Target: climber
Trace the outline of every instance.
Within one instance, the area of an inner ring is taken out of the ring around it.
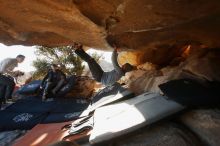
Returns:
[[[104,72],[98,63],[90,56],[83,50],[83,46],[81,44],[77,43],[75,43],[73,47],[72,45],[72,49],[74,49],[76,54],[82,59],[87,62],[93,77],[96,81],[100,82],[104,85],[108,86],[113,84],[119,80],[120,80],[121,77],[125,75],[125,73],[136,69],[136,67],[128,63],[125,64],[120,67],[117,60],[118,54],[118,49],[117,47],[113,47],[115,48],[112,54],[112,61],[114,68],[115,69],[109,72]]]
[[[1,61],[0,64],[0,104],[5,103],[6,103],[6,100],[11,99],[11,96],[13,92],[15,85],[14,78],[24,75],[24,73],[20,71],[13,71],[16,66],[17,68],[18,64],[18,63],[22,63],[24,61],[25,57],[24,55],[19,55],[15,58],[7,58]]]
[[[50,96],[52,92],[52,95],[54,95],[62,88],[66,81],[66,75],[60,70],[58,65],[56,64],[51,64],[51,70],[49,70],[47,74],[44,78],[41,84],[40,89],[43,89],[43,94],[42,99],[43,101],[47,99],[48,97],[49,94]]]

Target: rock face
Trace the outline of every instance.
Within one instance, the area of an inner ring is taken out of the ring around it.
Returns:
[[[118,146],[199,146],[199,141],[190,131],[184,130],[179,125],[169,122],[165,123],[161,124],[162,123],[158,123],[157,126],[150,126],[141,130],[140,130],[134,134],[129,136],[127,136],[115,142],[113,145]]]
[[[90,99],[92,97],[96,83],[96,82],[88,77],[84,76],[80,77],[77,77],[77,80],[75,85],[72,91],[65,96],[70,97],[72,98],[73,97],[79,98]]]
[[[212,109],[207,110],[203,110],[199,109],[201,110],[195,110],[190,112],[186,114],[181,117],[181,121],[190,129],[195,133],[196,133],[201,140],[207,145],[214,146],[218,146],[220,143],[220,112],[218,109],[210,110]]]
[[[19,44],[28,45],[39,45],[54,46],[71,45],[74,41],[83,43],[86,46],[104,50],[111,49],[109,45],[116,44],[127,51],[132,50],[139,50],[134,54],[139,55],[136,65],[148,61],[157,64],[163,65],[170,61],[170,59],[181,53],[183,45],[190,44],[203,44],[210,47],[220,47],[219,39],[220,29],[219,30],[220,20],[220,0],[196,0],[192,1],[188,0],[125,0],[67,0],[63,1],[57,0],[15,0],[0,0],[0,42],[9,45]]]
[[[203,48],[203,49],[195,47],[191,47],[191,50],[187,53],[189,53],[187,57],[187,58],[180,59],[180,61],[179,65],[175,66],[167,66],[163,68],[159,68],[155,65],[151,63],[146,63],[138,66],[138,70],[126,73],[125,77],[122,80],[128,87],[129,88],[138,95],[144,92],[154,92],[161,93],[161,92],[158,86],[159,85],[168,81],[178,79],[185,78],[189,78],[197,80],[201,82],[206,81],[219,81],[220,83],[220,61],[219,59],[220,55],[220,51],[215,49],[211,49]]]

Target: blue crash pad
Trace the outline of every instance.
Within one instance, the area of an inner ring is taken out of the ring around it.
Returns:
[[[74,120],[78,118],[82,112],[83,111],[88,107],[89,103],[80,103],[76,101],[78,100],[56,100],[55,105],[55,107],[50,113],[47,117],[42,123],[49,123],[60,122],[64,122]]]
[[[37,80],[33,81],[23,86],[16,91],[16,93],[21,94],[36,94],[40,87],[42,81],[40,80]]]
[[[1,131],[5,130],[24,129],[30,129],[37,124],[42,123],[55,123],[69,121],[73,120],[78,118],[82,111],[88,107],[88,103],[86,102],[79,102],[79,100],[75,99],[55,99],[51,101],[42,102],[40,98],[34,97],[27,97],[27,99],[22,99],[11,105],[4,110],[0,112],[0,116],[2,117],[0,120],[0,129]]]
[[[46,119],[47,114],[45,113],[38,113],[20,112],[12,112],[5,110],[4,111],[0,111],[0,116],[2,117],[0,121],[0,131],[5,131],[18,129],[27,130],[32,128],[37,124],[41,122],[45,117]]]
[[[34,99],[30,100],[23,99],[19,100],[15,103],[6,108],[8,110],[6,111],[15,112],[23,112],[40,113],[44,113],[49,112],[53,110],[55,106],[55,102],[53,101],[46,102],[42,102],[41,99]]]

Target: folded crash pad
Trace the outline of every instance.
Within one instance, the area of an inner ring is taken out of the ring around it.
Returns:
[[[128,100],[118,103],[101,107],[97,109],[94,114],[94,124],[92,132],[91,131],[90,142],[93,144],[103,142],[123,135],[136,130],[166,117],[184,109],[183,106],[165,97],[158,94],[150,93],[145,93],[143,94]]]
[[[41,99],[36,99],[30,100],[22,99],[15,102],[15,103],[6,108],[8,110],[6,111],[15,112],[21,112],[38,113],[45,113],[49,112],[53,110],[55,106],[55,102],[54,101],[42,102]]]
[[[70,121],[74,120],[78,118],[79,118],[79,117],[82,112],[83,111],[77,111],[79,112],[65,113],[52,113],[48,114],[48,116],[40,123],[45,123],[43,124],[50,123],[56,123]]]
[[[116,83],[103,89],[99,92],[93,97],[90,105],[81,115],[81,117],[87,116],[90,113],[94,111],[99,107],[106,105],[123,100],[133,97],[134,97],[134,93],[123,87],[118,83]]]
[[[188,79],[179,79],[181,80],[176,80],[170,81],[166,83],[159,85],[159,87],[166,96],[169,97],[173,100],[183,105],[188,107],[207,106],[213,106],[220,103],[220,92],[219,94],[220,87],[220,83],[214,82],[200,83],[194,80]]]
[[[4,111],[0,111],[0,116],[2,117],[0,121],[0,131],[16,130],[17,129],[27,130],[32,128],[37,124],[41,122],[47,115],[47,113],[38,113],[20,112],[11,112],[7,110],[2,110]]]
[[[55,109],[54,107],[53,111],[50,112],[55,113],[66,113],[71,112],[82,111],[86,109],[89,105],[89,103],[87,102],[78,102],[81,100],[75,99],[56,99],[54,100],[55,104],[54,102]]]
[[[65,99],[59,100],[61,99],[56,99],[55,102],[53,110],[51,110],[49,114],[45,120],[41,123],[45,123],[62,122],[69,121],[77,119],[86,108],[88,107],[89,103],[85,102],[78,102],[78,100],[76,99],[72,100],[68,99],[64,100]]]
[[[82,111],[87,108],[88,104],[89,103],[83,102],[79,102],[76,98],[75,100],[65,99],[57,99],[50,101],[43,102],[41,99],[32,97],[34,98],[24,99],[18,100],[17,102],[7,107],[5,110],[1,111],[0,116],[5,117],[0,119],[0,123],[1,129],[5,130],[9,130],[18,128],[19,129],[27,129],[31,128],[35,125],[41,123],[48,123],[59,122],[70,121],[78,118]],[[30,115],[32,121],[27,122],[23,122],[22,124],[17,123],[19,124],[14,123],[13,118],[18,115],[24,113],[24,116],[30,117],[28,116]]]

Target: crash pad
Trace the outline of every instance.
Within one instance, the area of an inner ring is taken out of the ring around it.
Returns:
[[[54,101],[42,102],[41,99],[35,99],[33,98],[28,100],[26,99],[21,99],[17,101],[13,104],[7,107],[6,110],[12,112],[23,112],[40,113],[44,113],[52,111],[55,107],[55,103]]]
[[[64,123],[60,123],[42,124],[38,124],[25,135],[22,138],[15,142],[16,143],[12,146],[45,146],[55,142],[58,141],[64,140],[64,138],[68,135],[68,130],[62,128],[69,124],[72,122],[62,122]],[[83,137],[87,136],[88,130],[87,132],[72,136],[65,139],[66,140],[71,140],[71,141],[79,139]]]
[[[84,110],[88,107],[89,103],[87,102],[78,102],[78,100],[76,99],[56,99],[55,98],[54,103],[55,101],[53,110],[51,110],[49,114],[42,122],[43,123],[47,123],[62,122],[74,120],[78,118]]]
[[[93,97],[90,105],[81,115],[81,117],[87,116],[92,112],[99,107],[106,105],[123,100],[134,97],[134,93],[123,87],[118,83],[115,83],[114,85],[108,86],[100,91]]]
[[[36,94],[40,87],[42,81],[40,80],[35,80],[31,82],[25,85],[24,85],[17,90],[16,92],[19,94]]]
[[[46,119],[47,113],[38,113],[20,112],[11,112],[7,110],[2,110],[4,111],[0,111],[0,116],[2,117],[0,121],[0,131],[4,131],[20,129],[23,130],[28,130],[32,128],[37,124],[41,122],[45,117]]]
[[[219,105],[220,101],[220,92],[219,94],[220,87],[220,83],[214,82],[203,82],[201,83],[195,80],[189,79],[181,79],[177,80],[173,80],[163,84],[159,85],[159,87],[166,96],[169,97],[173,100],[185,106],[193,108],[194,107],[208,106],[212,106]]]
[[[6,108],[6,109],[1,111],[0,114],[1,117],[5,117],[0,119],[0,130],[4,130],[23,129],[29,129],[36,125],[36,124],[43,123],[53,123],[60,122],[71,121],[78,118],[82,111],[87,108],[88,104],[87,102],[80,102],[76,99],[56,99],[49,101],[41,101],[41,99],[33,97],[32,99],[31,97],[27,99],[23,99],[19,100]],[[23,115],[19,117],[24,119],[30,117],[30,120],[23,122],[19,122],[17,123],[13,121],[14,117],[18,116],[19,115]]]
[[[112,139],[126,134],[141,128],[145,126],[153,123],[164,118],[184,109],[183,106],[165,97],[158,94],[152,93],[146,93],[119,103],[114,104],[101,107],[95,110],[94,115],[94,124],[92,132],[91,131],[90,142],[93,144],[102,142],[107,141]]]

